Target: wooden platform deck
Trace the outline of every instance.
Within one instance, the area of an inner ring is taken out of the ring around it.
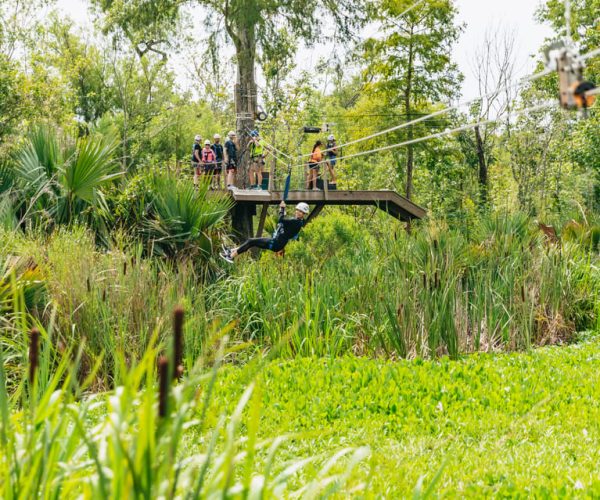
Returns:
[[[369,190],[349,191],[341,190],[317,191],[308,190],[304,191],[290,191],[288,195],[288,204],[294,204],[300,202],[305,202],[316,207],[310,213],[309,220],[318,215],[325,205],[366,205],[375,206],[396,218],[404,221],[423,218],[426,214],[426,210],[413,203],[406,198],[391,190]],[[261,205],[266,206],[279,204],[283,195],[282,191],[236,190],[231,192],[236,204]]]

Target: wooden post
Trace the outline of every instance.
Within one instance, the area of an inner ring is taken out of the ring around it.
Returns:
[[[319,215],[325,205],[326,204],[322,203],[316,205],[313,210],[309,215],[306,221],[306,225],[307,224],[312,221],[312,219]]]
[[[275,172],[276,160],[274,155],[270,155],[272,156],[272,161],[269,173],[269,177],[268,188],[269,191],[273,191],[275,189],[274,184],[274,178]]]
[[[323,163],[324,169],[323,182],[324,194],[324,199],[327,200],[328,198],[328,163]]]
[[[268,212],[269,203],[267,202],[266,201],[263,205],[260,217],[259,224],[256,235],[257,239],[261,237],[263,232],[267,214]]]

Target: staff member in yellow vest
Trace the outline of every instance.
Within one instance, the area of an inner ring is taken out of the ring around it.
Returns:
[[[261,139],[257,130],[253,130],[250,134],[251,138],[251,142],[249,146],[250,156],[249,179],[250,185],[250,189],[255,189],[262,190],[262,172],[265,164],[265,160],[268,155],[268,151],[265,142]]]

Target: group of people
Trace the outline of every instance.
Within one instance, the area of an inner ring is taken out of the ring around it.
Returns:
[[[338,153],[338,148],[335,136],[332,134],[328,136],[324,151],[322,148],[324,143],[320,140],[317,140],[312,149],[308,165],[308,169],[306,183],[306,188],[311,190],[311,183],[313,190],[320,190],[317,186],[317,180],[319,176],[320,167],[324,165],[330,177],[326,180],[336,185],[337,181],[335,171]],[[323,159],[326,155],[326,160]]]
[[[225,182],[227,189],[234,189],[236,172],[240,156],[237,138],[235,131],[229,131],[225,145],[221,144],[221,137],[218,133],[213,136],[213,143],[208,138],[204,142],[203,148],[201,135],[196,135],[192,150],[192,157],[191,161],[194,172],[194,184],[198,185],[198,179],[202,176],[210,176],[212,189],[221,189],[221,178],[224,165],[226,171]],[[250,182],[250,189],[262,189],[262,176],[265,160],[269,153],[266,143],[260,137],[257,130],[250,132],[251,139],[248,145],[250,156],[249,178]]]
[[[235,131],[230,131],[227,136],[228,138],[224,145],[221,142],[221,135],[215,134],[213,138],[213,144],[208,138],[204,142],[204,147],[201,146],[202,139],[200,135],[196,135],[194,144],[192,148],[192,165],[194,172],[194,185],[198,185],[198,180],[200,176],[211,176],[211,187],[215,189],[221,189],[221,178],[224,164],[226,169],[225,182],[228,189],[234,188],[235,182],[235,178],[238,162],[238,145]]]
[[[192,165],[194,172],[194,184],[197,185],[200,176],[210,176],[212,189],[221,189],[221,176],[225,165],[225,182],[227,189],[235,189],[235,182],[236,172],[240,156],[239,147],[235,131],[230,131],[227,136],[227,140],[223,146],[220,134],[215,134],[212,143],[208,138],[204,142],[204,146],[201,145],[202,139],[200,135],[196,135],[192,151]],[[335,169],[338,155],[338,147],[335,137],[332,133],[327,139],[324,150],[322,140],[317,140],[313,147],[308,164],[306,183],[306,189],[320,190],[317,186],[321,165],[328,170],[328,183],[337,184]],[[260,136],[258,131],[254,130],[250,134],[250,140],[248,147],[250,160],[249,165],[249,189],[256,190],[262,190],[263,170],[270,151],[267,144]]]

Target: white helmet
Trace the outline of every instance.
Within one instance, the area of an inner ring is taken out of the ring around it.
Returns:
[[[308,204],[304,202],[301,202],[296,205],[295,209],[305,214],[308,214],[309,212],[309,206]]]
[[[196,135],[195,137],[195,141],[201,141],[201,137],[200,135]]]
[[[232,137],[236,136],[236,133],[234,131],[230,131],[228,134],[228,137]]]
[[[214,137],[215,140],[218,139],[222,138],[221,137],[219,134],[215,134]]]
[[[204,142],[205,145],[209,145],[211,144],[210,140],[206,139]]]
[[[335,138],[333,134],[331,134],[328,136],[328,140],[330,141],[335,140]]]

